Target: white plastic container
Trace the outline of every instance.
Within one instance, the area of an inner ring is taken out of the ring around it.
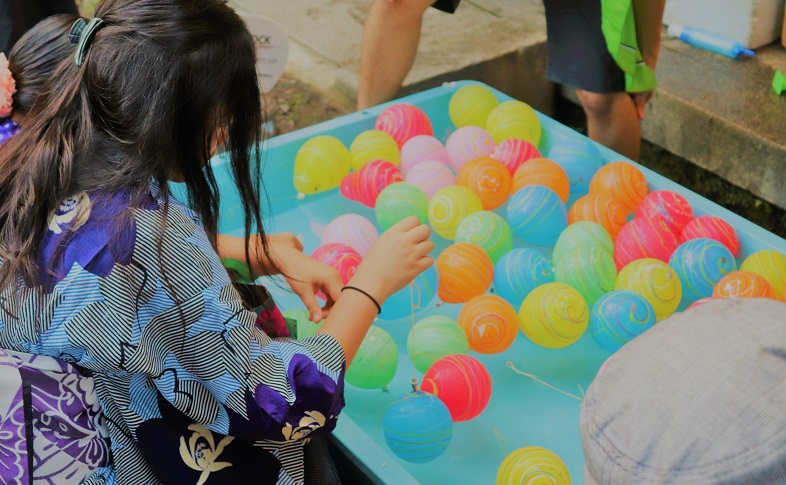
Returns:
[[[664,24],[674,23],[696,28],[735,41],[748,48],[754,49],[773,42],[780,37],[784,18],[784,10],[785,0],[667,0],[665,9]]]

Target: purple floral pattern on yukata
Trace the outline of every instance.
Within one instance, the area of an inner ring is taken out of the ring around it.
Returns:
[[[5,483],[25,483],[33,481],[29,475],[31,466],[34,482],[45,484],[78,483],[96,470],[110,465],[109,437],[94,389],[92,378],[83,376],[67,363],[50,357],[0,350],[0,438],[3,442],[0,452],[0,482]],[[33,450],[29,449],[31,438]]]
[[[21,130],[20,129],[20,125],[10,119],[8,118],[0,120],[0,146]]]

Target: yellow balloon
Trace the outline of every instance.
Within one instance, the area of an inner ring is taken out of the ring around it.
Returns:
[[[749,255],[743,262],[740,268],[741,271],[746,271],[760,275],[769,282],[778,297],[782,298],[786,296],[786,254],[777,251],[769,250],[762,250]]]
[[[518,315],[519,327],[528,338],[538,345],[549,348],[563,348],[577,341],[587,329],[589,321],[589,308],[583,296],[575,289],[567,284],[559,283],[545,283],[528,294],[521,306]]]
[[[541,124],[535,111],[528,105],[520,101],[508,101],[498,105],[489,113],[486,125],[486,129],[492,136],[497,144],[506,139],[515,138],[522,139],[529,142],[537,147],[541,139],[542,131]]]
[[[398,145],[391,135],[385,132],[378,130],[368,130],[359,134],[353,141],[350,147],[350,152],[353,170],[358,171],[364,165],[373,160],[385,160],[397,166],[400,164],[400,150]]]
[[[540,447],[531,446],[517,449],[508,455],[499,467],[496,480],[496,485],[570,485],[571,481],[569,472],[566,465],[560,457],[550,450]]]
[[[677,274],[669,265],[659,260],[651,258],[646,258],[632,261],[620,271],[615,286],[615,290],[629,290],[641,294],[650,302],[655,312],[656,320],[659,321],[673,314],[679,305],[682,297],[681,283]]]
[[[293,182],[297,191],[304,194],[313,194],[336,188],[350,171],[350,156],[349,152],[342,142],[333,136],[321,135],[310,139],[298,150],[295,160]]]
[[[484,127],[489,114],[499,103],[496,97],[488,88],[477,85],[469,85],[459,89],[452,95],[449,105],[449,116],[451,120],[456,127],[473,126]]]
[[[454,240],[458,225],[469,214],[484,210],[480,197],[467,187],[454,185],[443,188],[436,192],[429,202],[428,217],[431,226],[437,234],[446,239]]]

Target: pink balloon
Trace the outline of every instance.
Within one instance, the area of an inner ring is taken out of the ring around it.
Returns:
[[[437,139],[432,136],[424,135],[418,135],[407,141],[401,149],[401,153],[400,164],[402,172],[406,175],[409,169],[418,163],[427,160],[434,160],[449,165],[449,159],[447,151],[442,143]]]
[[[495,143],[491,135],[484,129],[474,126],[465,126],[452,133],[448,139],[446,145],[450,162],[450,166],[457,172],[469,161],[484,156],[489,156],[495,148]]]
[[[423,191],[429,200],[438,191],[448,186],[455,185],[456,181],[456,175],[446,166],[439,161],[427,160],[419,163],[412,167],[408,172],[405,180]]]
[[[377,117],[374,128],[390,134],[401,148],[405,142],[415,136],[422,135],[433,135],[433,129],[430,120],[424,111],[420,108],[411,104],[399,103],[391,106],[387,108]]]
[[[349,246],[357,251],[361,256],[365,256],[370,248],[378,237],[378,231],[371,221],[359,214],[349,213],[340,216],[332,220],[327,226],[321,238],[321,245],[326,245],[332,243],[340,243]]]
[[[490,156],[504,164],[513,176],[516,171],[522,164],[531,159],[538,158],[542,158],[541,152],[533,144],[521,139],[511,138],[502,141],[495,147]]]

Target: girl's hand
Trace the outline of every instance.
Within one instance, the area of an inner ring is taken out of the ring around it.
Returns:
[[[381,305],[389,296],[402,289],[413,281],[415,277],[430,267],[434,261],[429,254],[434,248],[434,243],[429,240],[431,230],[429,226],[422,224],[414,215],[404,219],[391,227],[381,235],[371,248],[357,269],[349,284],[362,289],[374,296]]]
[[[310,315],[309,319],[315,322],[319,322],[328,315],[334,303],[341,293],[342,281],[337,270],[306,255],[297,247],[283,246],[276,249],[275,255],[277,264],[283,273],[286,280],[294,292],[298,295],[305,305]],[[327,301],[324,307],[321,307],[315,296],[321,290],[327,297]]]

